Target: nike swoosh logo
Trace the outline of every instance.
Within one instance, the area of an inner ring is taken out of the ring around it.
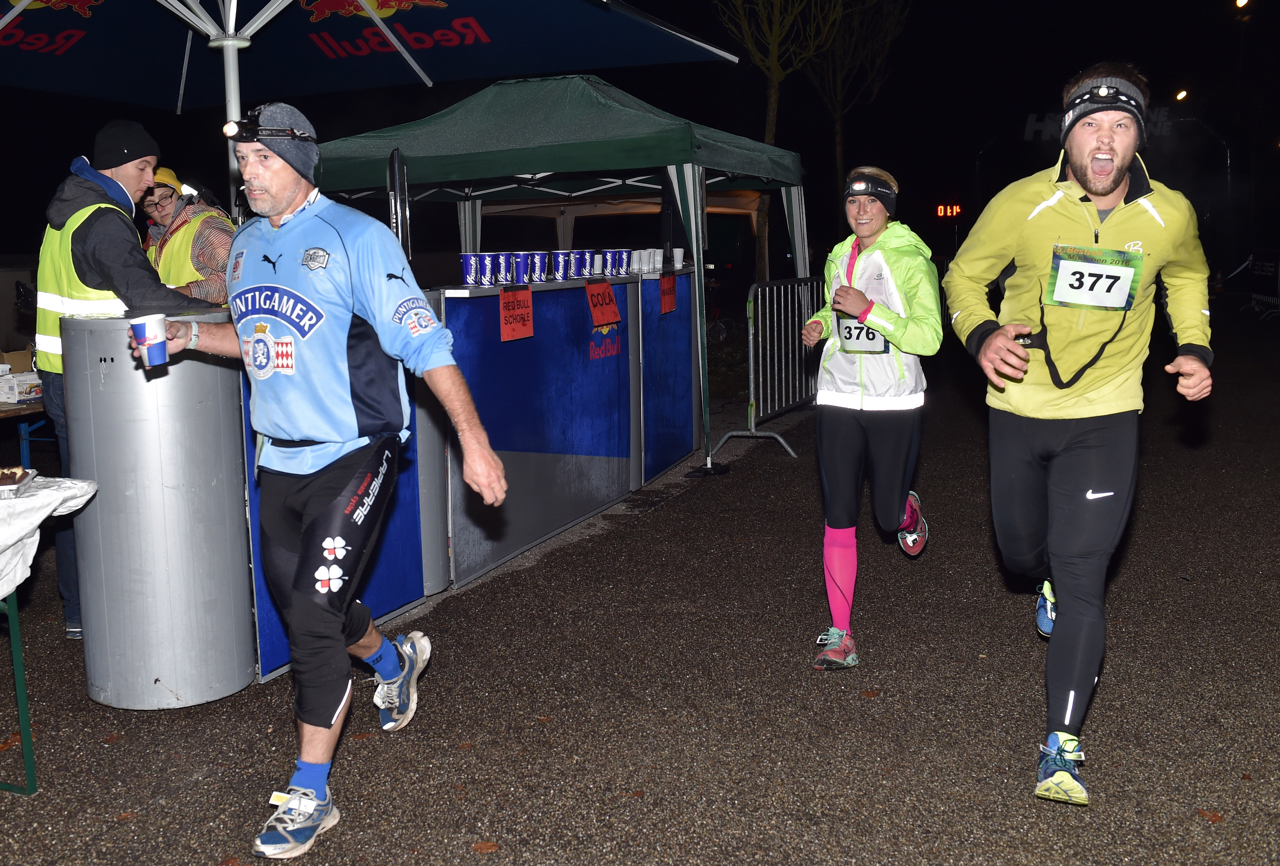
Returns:
[[[1114,492],[1104,492],[1095,494],[1091,489],[1086,493],[1086,498],[1091,500],[1105,497],[1114,495]]]

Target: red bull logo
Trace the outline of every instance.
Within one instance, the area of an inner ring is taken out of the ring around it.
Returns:
[[[47,8],[57,11],[72,9],[85,18],[91,17],[91,6],[100,5],[104,0],[35,0],[26,9],[35,10],[43,8]],[[17,7],[19,0],[10,0],[10,5]]]
[[[43,53],[52,53],[56,56],[62,55],[86,34],[85,30],[70,29],[54,34],[21,29],[18,25],[23,22],[25,16],[15,16],[0,33],[0,47],[16,46],[19,50]],[[84,17],[88,17],[87,11]]]
[[[488,43],[492,40],[473,16],[452,20],[451,29],[439,29],[431,33],[411,31],[399,22],[391,25],[397,37],[404,46],[415,51],[429,49],[435,46],[448,47]],[[329,32],[309,33],[311,39],[330,60],[353,56],[365,56],[375,52],[382,53],[393,53],[398,50],[385,36],[378,26],[363,29],[361,36],[353,41],[336,39]],[[359,6],[357,0],[315,0],[316,5],[323,3],[345,4],[349,2]],[[426,4],[419,0],[382,0],[386,2]],[[336,14],[348,14],[340,11]]]
[[[299,0],[304,10],[312,13],[310,20],[314,24],[333,14],[349,17],[356,15],[370,17],[358,0],[314,0],[309,6],[305,0]],[[416,7],[437,8],[447,8],[447,3],[442,0],[372,0],[370,5],[379,18],[385,18],[397,11],[407,11]]]

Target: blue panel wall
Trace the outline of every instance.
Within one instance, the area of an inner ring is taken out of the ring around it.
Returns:
[[[532,293],[534,337],[501,343],[498,296],[445,299],[446,324],[454,336],[453,355],[469,386],[494,450],[623,458],[630,457],[630,393],[628,348],[627,293],[634,285],[620,284],[612,286],[623,321],[616,325],[593,329],[586,293],[582,287],[539,291]]]
[[[696,446],[693,421],[693,359],[691,347],[693,340],[691,274],[681,274],[676,277],[676,310],[661,315],[659,280],[644,280],[641,287],[641,314],[643,339],[644,479],[646,483],[688,455]]]
[[[384,526],[378,546],[368,564],[358,597],[370,607],[375,619],[424,597],[423,570],[417,452],[412,434],[409,442],[401,449],[394,501]],[[289,663],[288,641],[284,626],[264,579],[261,565],[259,485],[253,475],[256,450],[255,436],[249,425],[246,411],[246,453],[249,508],[259,652],[260,676],[265,677]],[[250,404],[247,377],[243,381],[245,407]],[[416,419],[411,411],[410,432],[416,434]]]

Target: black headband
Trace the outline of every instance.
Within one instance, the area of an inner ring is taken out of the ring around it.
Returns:
[[[848,197],[859,196],[873,196],[880,200],[891,217],[895,213],[897,193],[882,179],[869,175],[855,175],[848,180],[844,191],[843,200],[847,201]]]

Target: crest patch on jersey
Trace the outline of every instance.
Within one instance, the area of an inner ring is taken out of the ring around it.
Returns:
[[[270,332],[268,323],[260,322],[255,324],[253,336],[242,339],[242,356],[247,371],[258,380],[266,379],[276,372],[287,375],[294,375],[295,369],[294,337],[290,336],[273,337]]]
[[[302,264],[312,271],[319,269],[326,268],[329,260],[330,255],[328,251],[321,248],[309,248],[303,253]]]
[[[407,326],[411,335],[415,337],[428,332],[436,326],[437,322],[425,300],[421,298],[410,298],[401,302],[394,311],[392,319],[394,324]]]
[[[245,254],[245,250],[239,250],[234,257],[231,270],[231,282],[237,282],[241,278],[243,261]]]
[[[279,320],[305,339],[324,321],[325,314],[309,300],[300,294],[283,286],[271,285],[259,285],[234,292],[229,299],[230,310],[237,328],[246,318],[264,316]]]

